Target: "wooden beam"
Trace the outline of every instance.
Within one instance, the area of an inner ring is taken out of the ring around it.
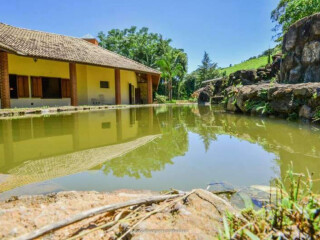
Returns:
[[[152,104],[153,102],[153,96],[152,92],[153,94],[152,83],[152,76],[153,75],[149,74],[147,76],[147,89],[148,87],[147,94],[147,100],[148,104]]]
[[[120,105],[121,103],[121,90],[120,75],[120,71],[119,69],[115,69],[115,103],[116,105]]]
[[[69,73],[70,77],[71,93],[71,105],[74,106],[78,106],[77,86],[77,79],[76,68],[76,64],[74,63],[69,63]]]
[[[1,51],[0,52],[0,78],[1,98],[1,107],[2,109],[6,108],[10,108],[10,85],[9,81],[8,62],[8,56],[7,52]]]

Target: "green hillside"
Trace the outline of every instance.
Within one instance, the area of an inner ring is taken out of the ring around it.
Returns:
[[[265,66],[268,62],[268,56],[262,56],[257,58],[248,60],[238,64],[236,64],[233,66],[221,69],[219,70],[222,72],[226,71],[227,76],[228,75],[239,70],[244,70],[255,69]]]

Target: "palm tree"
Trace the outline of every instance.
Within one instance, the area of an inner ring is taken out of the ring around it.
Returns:
[[[181,63],[180,58],[184,52],[180,52],[182,51],[176,49],[168,48],[157,62],[158,66],[159,66],[162,73],[162,78],[167,82],[168,96],[169,101],[173,100],[172,99],[172,83],[173,79],[182,75],[183,75],[184,68],[183,67]]]

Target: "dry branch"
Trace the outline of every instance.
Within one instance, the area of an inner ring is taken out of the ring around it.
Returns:
[[[55,223],[45,226],[30,233],[17,238],[17,240],[27,240],[36,238],[54,230],[64,227],[68,225],[90,217],[107,212],[112,211],[126,207],[129,207],[135,205],[146,204],[150,204],[163,201],[168,199],[172,199],[183,196],[185,194],[176,194],[174,195],[164,195],[156,196],[140,199],[131,200],[123,203],[112,204],[92,209],[89,210],[70,217]]]

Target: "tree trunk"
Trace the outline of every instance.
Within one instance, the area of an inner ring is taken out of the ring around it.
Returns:
[[[169,79],[168,84],[168,89],[169,101],[173,100],[172,99],[172,79]]]

